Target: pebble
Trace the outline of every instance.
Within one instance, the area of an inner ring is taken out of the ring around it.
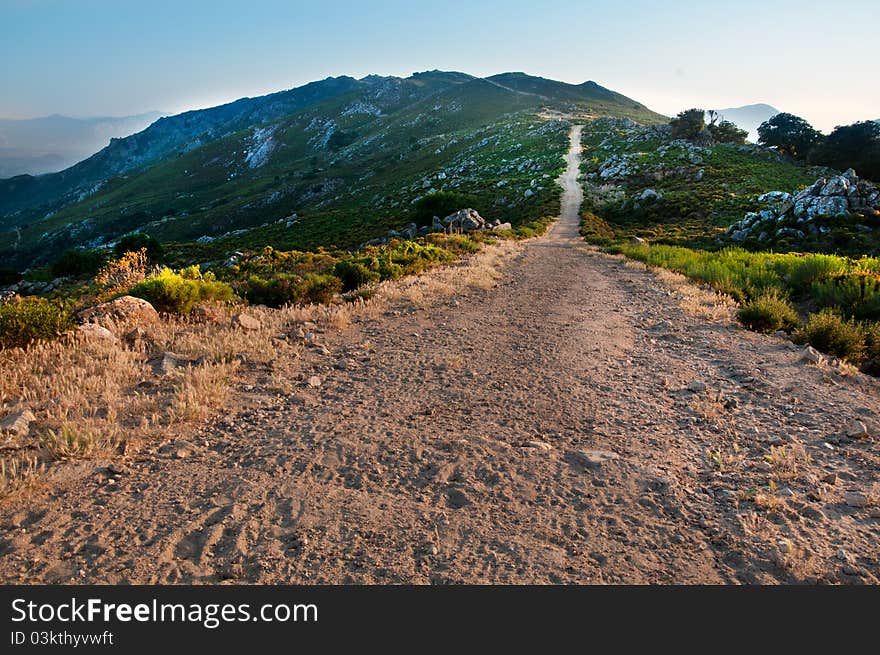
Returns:
[[[846,436],[852,439],[863,439],[869,436],[868,430],[865,424],[860,421],[854,421],[847,427]]]
[[[548,443],[542,441],[538,441],[529,441],[526,443],[526,447],[531,448],[542,450],[548,452],[552,450],[552,446]]]
[[[694,381],[689,384],[687,388],[690,391],[696,393],[701,393],[706,391],[707,385],[703,382],[698,381]]]
[[[827,484],[832,485],[836,484],[837,480],[837,474],[833,472],[828,474],[821,478],[821,481]]]
[[[314,388],[319,388],[322,384],[322,379],[318,376],[312,376],[307,379],[306,384],[309,387]]]

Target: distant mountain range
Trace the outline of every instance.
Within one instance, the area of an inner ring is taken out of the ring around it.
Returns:
[[[159,119],[141,132],[115,140],[92,156],[61,172],[38,176],[23,175],[0,181],[0,259],[19,265],[48,259],[70,245],[107,243],[132,230],[146,229],[164,240],[185,241],[252,228],[297,213],[311,218],[283,235],[288,246],[311,247],[329,242],[345,247],[375,237],[378,223],[405,224],[411,201],[423,192],[412,192],[412,184],[445,169],[463,171],[472,165],[467,153],[492,152],[487,144],[514,127],[526,142],[518,145],[523,167],[546,152],[527,153],[530,126],[560,112],[631,118],[647,124],[669,120],[637,102],[592,82],[569,84],[519,73],[505,73],[481,79],[461,72],[429,71],[403,78],[372,75],[364,78],[333,77],[285,91]]]
[[[23,174],[35,175],[62,170],[94,154],[109,144],[111,138],[125,137],[140,131],[158,119],[162,114],[154,111],[132,116],[79,118],[58,115],[29,119],[0,119],[0,179]]]
[[[723,118],[735,124],[742,129],[747,130],[749,134],[749,140],[753,142],[757,142],[758,138],[757,128],[764,122],[781,111],[767,104],[753,104],[739,107],[722,109],[716,110]]]

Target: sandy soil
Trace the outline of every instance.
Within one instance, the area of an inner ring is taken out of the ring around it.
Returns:
[[[876,583],[880,577],[877,440],[872,436],[851,438],[842,433],[857,419],[877,435],[878,383],[859,374],[801,362],[799,349],[784,340],[743,331],[692,286],[590,250],[577,238],[577,152],[571,153],[563,216],[546,237],[511,247],[495,286],[463,288],[418,304],[402,298],[383,313],[321,335],[332,355],[309,349],[290,370],[254,370],[222,414],[183,443],[147,448],[116,473],[89,464],[47,494],[0,508],[0,576],[5,582],[262,583]],[[295,390],[281,394],[270,381],[282,376],[296,383]],[[297,383],[318,375],[320,387]]]

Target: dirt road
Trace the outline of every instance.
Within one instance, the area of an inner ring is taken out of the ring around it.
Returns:
[[[880,577],[880,527],[875,502],[880,465],[874,436],[850,438],[840,433],[856,419],[877,431],[878,385],[873,379],[801,362],[799,349],[784,340],[742,331],[722,315],[715,319],[697,314],[702,296],[692,288],[590,250],[577,239],[577,152],[570,153],[563,216],[547,237],[516,247],[492,288],[466,288],[425,303],[404,302],[324,335],[330,356],[308,349],[294,370],[272,371],[273,377],[319,376],[322,384],[278,395],[264,375],[239,388],[224,414],[192,436],[182,459],[174,449],[147,449],[109,486],[99,474],[73,478],[48,496],[1,509],[0,577],[6,582],[265,583],[591,583],[877,582]]]

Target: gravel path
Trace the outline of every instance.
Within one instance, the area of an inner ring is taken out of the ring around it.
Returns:
[[[259,370],[221,416],[192,436],[183,458],[170,449],[146,449],[108,486],[100,475],[73,477],[48,496],[1,510],[0,575],[5,582],[266,583],[758,583],[822,582],[875,583],[880,579],[879,524],[875,505],[880,462],[874,437],[850,438],[840,433],[855,419],[877,430],[878,383],[861,375],[801,362],[799,350],[786,341],[742,331],[723,316],[713,320],[684,309],[703,297],[692,288],[591,250],[577,238],[577,152],[570,153],[563,216],[546,237],[515,247],[494,288],[464,288],[426,304],[403,302],[322,335],[331,356],[309,349],[291,370],[271,372],[292,379],[320,376],[322,384],[279,394]]]

